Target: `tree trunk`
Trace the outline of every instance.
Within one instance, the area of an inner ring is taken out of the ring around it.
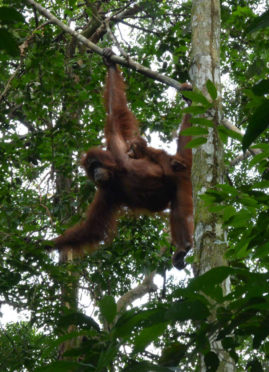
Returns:
[[[208,142],[197,149],[193,150],[193,167],[192,172],[195,216],[195,231],[194,235],[195,245],[195,256],[194,271],[196,276],[200,275],[213,268],[219,266],[227,265],[224,255],[227,245],[226,239],[221,220],[214,214],[209,212],[203,201],[198,197],[208,189],[213,189],[218,184],[223,182],[224,174],[223,147],[218,135],[217,126],[221,120],[221,101],[220,64],[220,4],[219,0],[193,0],[192,15],[192,44],[190,76],[194,87],[202,91],[205,96],[210,100],[206,87],[206,81],[211,80],[217,89],[218,93],[217,103],[214,108],[206,115],[208,119],[214,120],[215,128],[209,128]],[[211,350],[218,355],[220,362],[218,372],[222,371],[231,372],[235,371],[235,366],[233,361],[222,347],[221,343],[216,341],[211,341]],[[230,281],[226,280],[223,284],[223,291],[224,295],[228,293],[230,289]],[[200,371],[206,371],[205,363],[201,356]],[[211,319],[214,320],[214,314]]]

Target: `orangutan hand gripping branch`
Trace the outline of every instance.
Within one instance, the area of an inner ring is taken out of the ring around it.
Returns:
[[[128,107],[125,92],[125,86],[119,68],[109,59],[112,53],[111,49],[106,49],[104,53],[104,60],[108,68],[108,72],[104,97],[107,114],[107,120],[105,131],[107,150],[105,151],[100,148],[91,148],[83,157],[81,163],[90,179],[95,183],[98,188],[95,197],[88,210],[86,219],[82,222],[69,229],[65,233],[54,240],[55,246],[59,249],[70,247],[90,252],[97,248],[99,243],[109,241],[114,235],[116,228],[116,220],[123,206],[128,207],[133,210],[157,212],[170,208],[170,218],[172,243],[176,248],[173,258],[173,263],[176,268],[180,269],[184,268],[184,257],[192,246],[193,240],[193,211],[191,174],[192,154],[191,150],[184,147],[191,138],[179,134],[177,152],[175,156],[168,155],[165,151],[147,147],[147,143],[139,134],[138,123],[135,117]],[[190,125],[190,114],[185,114],[180,130],[187,129]],[[191,88],[186,84],[186,90]]]

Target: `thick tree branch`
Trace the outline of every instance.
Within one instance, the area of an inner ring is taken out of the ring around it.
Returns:
[[[229,121],[228,119],[224,118],[223,117],[222,123],[226,128],[232,130],[234,132],[239,134],[243,136],[243,134],[240,130],[239,128],[238,128]]]
[[[157,291],[157,286],[153,283],[153,279],[155,275],[156,271],[153,271],[153,272],[146,276],[141,284],[126,293],[118,300],[117,305],[117,313],[118,313],[123,310],[135,300],[142,297],[143,296],[148,293]]]
[[[126,293],[118,300],[117,305],[117,312],[118,314],[134,301],[139,298],[143,297],[146,293],[156,292],[158,288],[154,283],[153,280],[156,273],[156,270],[152,271],[152,272],[145,276],[143,282],[136,287],[132,289]],[[159,256],[161,257],[165,252],[167,248],[168,247],[162,247],[160,250]]]

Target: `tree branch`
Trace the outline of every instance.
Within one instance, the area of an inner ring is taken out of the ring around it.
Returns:
[[[230,166],[233,167],[235,166],[245,159],[252,155],[253,154],[249,151],[245,151],[247,152],[243,153],[235,158],[230,162]],[[252,150],[254,150],[253,148]]]
[[[262,151],[258,149],[251,149],[251,148],[244,154],[240,155],[233,160],[230,164],[231,166],[235,166],[237,164],[242,160],[250,156],[251,155],[257,155],[261,153]],[[226,128],[231,130],[239,134],[243,137],[244,135],[240,130],[239,128],[238,128],[229,121],[228,119],[224,118],[223,117],[222,123]]]
[[[239,128],[238,128],[229,121],[228,119],[224,118],[223,117],[222,123],[226,128],[232,130],[234,132],[239,134],[243,136],[243,134],[240,130]]]
[[[114,62],[121,65],[126,66],[136,71],[153,79],[161,82],[169,86],[171,86],[178,90],[182,89],[181,88],[181,84],[175,80],[166,76],[162,75],[155,71],[153,71],[143,66],[137,62],[129,58],[127,60],[118,56],[114,55],[110,58]],[[27,3],[33,6],[44,16],[48,19],[54,24],[61,28],[66,32],[70,34],[83,44],[98,54],[102,56],[103,54],[103,49],[99,47],[77,32],[69,27],[58,19],[43,7],[39,4],[32,0],[26,0]]]
[[[145,277],[142,283],[136,287],[132,289],[126,293],[118,300],[117,305],[117,314],[121,311],[127,309],[125,308],[135,300],[142,297],[143,296],[148,293],[157,291],[157,286],[153,283],[153,279],[155,275],[156,271],[153,271],[153,272],[146,276]]]
[[[127,53],[122,49],[124,48],[121,48],[120,44],[117,39],[113,33],[110,28],[109,21],[108,19],[106,22],[106,24],[107,32],[110,38],[115,44],[122,55],[126,58],[128,58],[128,57]]]
[[[154,283],[153,280],[156,273],[156,270],[152,271],[152,272],[145,276],[143,282],[136,287],[132,289],[126,293],[118,300],[117,305],[117,312],[119,315],[120,311],[125,310],[127,306],[137,299],[140,298],[146,294],[152,292],[156,292],[158,288]],[[167,249],[167,247],[162,247],[160,250],[159,255],[160,257],[164,254]]]
[[[153,34],[160,37],[162,34],[159,32],[158,32],[148,29],[135,25],[134,25],[123,20],[122,20],[119,22],[128,26],[128,27],[137,29],[143,31],[143,32]]]

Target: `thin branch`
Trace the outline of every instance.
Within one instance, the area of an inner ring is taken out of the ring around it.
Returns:
[[[22,106],[23,105],[17,105],[13,107],[10,107],[10,106],[4,97],[4,100],[7,104],[9,107],[10,111],[7,112],[7,115],[10,119],[19,120],[21,124],[25,126],[29,131],[30,132],[35,132],[35,129],[32,123],[29,121],[27,119],[21,110]],[[24,136],[20,137],[23,138]]]
[[[104,23],[106,23],[106,26],[107,32],[112,41],[114,42],[118,49],[122,56],[123,55],[126,59],[129,58],[127,53],[121,48],[120,44],[117,39],[113,33],[110,28],[109,22],[111,21],[108,20]]]
[[[109,17],[107,19],[114,23],[114,24],[119,22],[124,18],[128,18],[136,14],[140,11],[143,10],[143,6],[137,4],[124,10],[121,9],[120,12]],[[104,35],[106,31],[105,22],[102,22],[101,24],[94,33],[94,34],[91,35],[90,39],[92,42],[96,42],[98,40]]]
[[[159,32],[158,32],[151,30],[135,25],[134,25],[123,20],[121,20],[120,23],[127,25],[129,27],[137,29],[143,31],[143,32],[153,34],[157,36],[161,36],[162,34]]]
[[[131,6],[130,5],[135,2],[133,1],[129,1],[122,7],[117,9],[113,9],[110,11],[114,14],[113,17],[117,17],[122,15],[123,14],[129,13],[130,11],[130,9],[134,9],[129,7]],[[140,9],[142,8],[141,5],[137,5],[139,4],[135,5],[135,7],[139,7]],[[124,15],[124,16],[125,17],[127,15]]]
[[[18,67],[17,67],[15,71],[10,77],[7,82],[5,87],[3,91],[0,95],[0,103],[4,97],[5,97],[11,86],[11,82],[15,79],[21,67],[21,62]]]
[[[245,155],[241,155],[235,159],[231,162],[231,165],[235,165],[239,162],[245,157],[247,157],[251,155],[257,155],[261,153],[262,151],[258,149],[249,149]],[[243,138],[244,134],[239,130],[241,129],[238,128],[229,121],[228,119],[224,118],[223,117],[222,123],[226,128],[231,130],[234,132],[240,134]],[[238,162],[237,160],[238,158]]]
[[[54,225],[53,220],[52,214],[51,213],[48,207],[43,203],[42,199],[42,195],[40,185],[36,186],[38,187],[38,191],[39,195],[40,206],[45,209],[50,220],[52,226]],[[42,182],[43,181],[39,182],[42,183]]]
[[[129,17],[134,15],[138,12],[144,8],[143,5],[137,4],[132,7],[127,6],[129,7],[126,9],[121,9],[121,11],[115,14],[111,17],[111,20],[117,21],[121,21],[124,18],[129,18]]]
[[[258,149],[250,149],[243,153],[232,160],[229,164],[232,168],[233,167],[240,163],[242,161],[248,158],[249,157],[254,155],[254,156],[259,154],[263,152],[262,151]]]
[[[119,24],[117,24],[117,28],[121,39],[124,44],[127,45],[127,49],[130,50],[131,50],[131,47],[129,42],[125,40],[122,34],[121,29],[119,26]]]

